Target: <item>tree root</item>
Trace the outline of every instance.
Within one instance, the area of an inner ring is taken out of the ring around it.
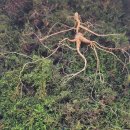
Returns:
[[[101,45],[95,41],[92,41],[86,38],[80,30],[82,29],[85,33],[88,32],[99,37],[116,36],[121,34],[99,34],[95,32],[94,32],[87,27],[86,27],[84,23],[81,22],[81,19],[78,13],[76,12],[72,18],[73,18],[75,22],[74,27],[70,27],[66,25],[59,23],[55,23],[50,29],[47,36],[46,36],[42,38],[40,36],[40,38],[35,34],[37,38],[40,42],[42,45],[42,42],[46,40],[51,37],[55,36],[59,34],[65,33],[70,31],[75,30],[75,35],[74,39],[65,38],[58,43],[58,47],[54,50],[50,50],[52,53],[48,56],[46,57],[48,58],[53,55],[53,54],[57,52],[58,48],[61,46],[65,46],[72,50],[77,50],[77,52],[82,59],[83,59],[84,63],[84,67],[82,69],[75,73],[71,74],[67,74],[64,78],[63,80],[66,82],[73,78],[74,77],[78,75],[82,72],[86,70],[87,66],[87,61],[85,57],[81,52],[80,50],[81,46],[81,43],[85,44],[93,50],[96,58],[97,63],[96,71],[96,75],[100,75],[101,74],[100,69],[100,62],[97,51],[98,50],[108,53],[112,55],[122,64],[123,64],[124,68],[126,69],[128,74],[129,74],[129,71],[127,67],[127,64],[122,61],[117,55],[112,52],[116,51],[120,51],[123,52],[123,53],[126,58],[126,54],[129,58],[129,64],[130,62],[130,55],[127,51],[130,47],[124,48],[111,48],[105,47]],[[60,25],[64,26],[68,29],[57,32],[50,34],[50,33],[52,30],[57,24],[62,24]],[[68,41],[70,43],[75,43],[76,45],[76,49],[73,48],[68,45],[69,44],[64,43],[62,43],[66,41]],[[89,24],[91,24],[90,22]],[[100,78],[101,80],[101,77]]]
[[[81,58],[83,59],[84,63],[84,67],[79,71],[73,74],[68,74],[70,75],[65,76],[65,78],[68,77],[67,81],[84,71],[85,71],[85,70],[87,66],[87,61],[84,55],[80,52],[80,48],[81,42],[91,47],[95,54],[97,63],[96,74],[99,73],[100,73],[100,61],[98,57],[97,51],[96,49],[103,51],[107,53],[111,54],[116,57],[116,59],[120,61],[123,65],[125,69],[126,68],[128,75],[129,73],[129,71],[125,63],[112,52],[113,51],[119,51],[123,52],[122,51],[126,53],[128,56],[130,60],[130,56],[129,53],[125,50],[129,48],[110,48],[102,46],[96,42],[94,41],[92,41],[84,37],[82,33],[81,34],[80,29],[83,29],[86,33],[86,31],[97,36],[104,37],[110,36],[113,35],[121,35],[119,34],[99,34],[92,31],[86,27],[84,27],[80,21],[80,17],[77,12],[76,12],[73,18],[74,18],[76,27],[75,31],[76,30],[75,38],[71,40],[70,39],[66,39],[70,42],[75,42],[76,44],[76,49]]]
[[[59,23],[55,23],[50,29],[47,34],[47,36],[43,37],[36,35],[38,34],[33,33],[41,44],[47,49],[51,52],[51,54],[44,58],[48,58],[50,57],[55,53],[56,53],[60,46],[65,46],[74,51],[76,50],[78,54],[82,59],[84,61],[84,65],[82,69],[75,73],[65,75],[63,79],[63,83],[65,83],[67,82],[81,73],[86,70],[87,66],[87,62],[86,57],[82,54],[80,50],[81,46],[81,43],[85,44],[93,50],[95,55],[96,61],[96,75],[100,76],[100,80],[102,83],[102,75],[100,71],[100,62],[97,51],[98,50],[108,53],[114,56],[124,67],[127,71],[128,75],[129,73],[129,71],[126,65],[130,63],[130,55],[127,51],[130,47],[120,48],[113,48],[105,47],[101,45],[95,41],[92,41],[86,38],[80,30],[84,31],[85,33],[88,32],[99,37],[103,37],[112,36],[121,35],[119,34],[99,34],[95,32],[94,32],[87,27],[85,27],[85,24],[81,22],[81,20],[79,14],[76,12],[73,17],[74,21],[75,21],[75,25],[74,27],[70,27],[66,25]],[[75,35],[74,39],[64,38],[63,40],[59,41],[58,46],[56,49],[52,50],[43,44],[43,40],[44,41],[51,37],[61,34],[66,33],[73,30],[75,31]],[[124,55],[125,57],[129,57],[129,63],[125,63],[115,54],[113,53],[116,51],[121,51]],[[53,34],[49,34],[53,31],[52,30],[57,24],[61,24],[63,26],[67,28],[67,29],[52,33]],[[24,65],[23,66],[19,76],[20,82],[21,84],[21,76],[23,71],[26,66],[26,65],[31,64],[36,62],[38,61],[33,61],[35,62],[29,62]],[[73,48],[67,44],[67,42],[71,43],[75,43],[76,44],[76,48]],[[21,55],[27,57],[23,54],[19,54]],[[31,35],[29,34],[23,34],[26,35]],[[26,56],[29,58],[31,57]],[[16,54],[18,54],[17,51]],[[10,53],[12,53],[11,51]],[[1,53],[0,55],[2,55]],[[22,88],[21,89],[22,91]]]

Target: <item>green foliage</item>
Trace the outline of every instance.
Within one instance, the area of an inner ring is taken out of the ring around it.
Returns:
[[[47,56],[52,53],[57,46],[57,43],[65,37],[73,38],[73,32],[57,35],[46,40],[41,44],[37,38],[36,35],[42,37],[46,36],[51,27],[57,22],[63,23],[69,26],[73,26],[73,20],[67,16],[72,16],[74,12],[78,12],[84,22],[88,21],[94,25],[89,28],[100,34],[113,33],[120,33],[120,35],[102,38],[91,35],[85,34],[88,38],[96,41],[101,45],[113,47],[123,47],[129,44],[129,39],[126,35],[127,31],[127,27],[124,23],[124,13],[121,0],[106,0],[106,2],[102,0],[62,0],[33,0],[33,6],[31,12],[24,13],[24,26],[21,28],[17,28],[16,23],[11,24],[9,19],[3,11],[0,15],[0,18],[3,19],[0,25],[1,32],[0,33],[0,102],[0,129],[7,130],[62,130],[60,129],[69,130],[120,130],[130,128],[130,105],[129,98],[130,94],[129,85],[129,76],[124,65],[114,55],[98,50],[97,51],[100,62],[100,74],[96,74],[97,61],[93,50],[85,45],[81,46],[81,51],[85,56],[88,62],[86,71],[66,83],[62,82],[66,75],[67,74],[75,73],[83,67],[84,63],[77,53],[62,45],[49,59]],[[49,24],[37,29],[34,26],[34,22],[39,20],[43,21],[46,20]],[[67,28],[64,25],[58,24],[51,30],[50,34],[54,33]],[[122,54],[121,52],[114,52],[123,62],[127,62],[129,60],[126,55],[126,53]],[[36,11],[39,15],[33,21],[29,20],[30,15]],[[71,44],[70,46],[75,48],[75,44]],[[128,70],[130,69],[130,65],[128,63]],[[33,32],[36,34],[28,35]],[[49,49],[45,48],[46,45]],[[69,44],[66,41],[65,44]]]
[[[36,59],[38,61],[35,65],[35,67],[31,66],[30,72],[28,72],[29,68],[28,66],[27,70],[26,68],[23,73],[24,73],[22,77],[22,80],[26,82],[26,84],[32,84],[34,87],[34,89],[37,89],[36,95],[37,93],[38,98],[44,98],[44,97],[46,94],[46,82],[50,80],[51,78],[52,68],[51,66],[52,64],[50,60],[44,59],[34,56],[34,63]]]
[[[37,129],[40,130],[44,130],[51,129],[51,125],[52,126],[57,122],[55,122],[58,118],[57,119],[57,115],[51,107],[52,107],[53,103],[53,97],[44,99],[43,101],[36,99],[32,97],[33,98],[26,98],[18,101],[11,104],[12,107],[8,109],[4,115],[5,117],[5,121],[6,121],[4,125],[5,125],[5,130],[10,130],[11,127],[11,130],[26,130],[24,129],[33,130]],[[47,103],[48,101],[49,103],[49,104]]]
[[[21,79],[23,83],[24,84],[23,89],[28,89],[24,92],[26,90],[23,90],[24,96],[32,96],[29,94],[35,93],[35,98],[31,98],[13,99],[16,98],[15,94],[17,93],[16,88],[20,81],[19,80],[19,76],[21,69],[19,68],[16,70],[6,72],[2,78],[1,77],[0,84],[1,102],[1,111],[3,115],[4,113],[5,125],[5,129],[7,130],[11,128],[12,130],[16,129],[22,129],[20,130],[29,129],[37,129],[41,130],[45,129],[45,130],[49,128],[51,123],[52,125],[53,123],[55,118],[47,113],[46,107],[51,106],[51,101],[53,104],[53,98],[46,97],[46,82],[50,80],[51,78],[51,61],[46,59],[40,58],[36,56],[34,56],[34,63],[37,59],[38,62],[33,66],[30,66],[31,68],[24,69],[22,74]],[[30,83],[33,86],[32,91],[29,87]],[[48,123],[48,126],[45,124]],[[45,102],[42,101],[45,100]]]
[[[42,0],[33,0],[33,3],[37,5],[40,4],[41,4]]]

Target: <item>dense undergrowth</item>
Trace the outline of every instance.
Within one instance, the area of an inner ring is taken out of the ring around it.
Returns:
[[[119,130],[130,129],[130,87],[127,80],[128,80],[129,76],[123,64],[115,57],[109,53],[103,52],[98,50],[97,52],[100,60],[100,66],[101,74],[96,75],[96,59],[92,49],[83,44],[81,47],[81,51],[85,56],[88,62],[86,71],[80,74],[67,82],[63,82],[66,75],[76,72],[82,68],[84,64],[82,60],[76,52],[71,50],[65,46],[61,46],[52,56],[48,57],[53,51],[57,47],[57,43],[65,37],[73,38],[74,32],[72,31],[54,36],[47,39],[42,43],[37,39],[36,35],[40,37],[40,38],[48,35],[48,31],[51,34],[67,28],[67,26],[73,26],[74,22],[69,16],[73,16],[75,12],[79,13],[84,23],[89,26],[92,30],[101,34],[110,33],[119,33],[119,36],[112,36],[101,38],[89,34],[85,34],[89,39],[97,41],[100,44],[107,47],[124,47],[129,46],[129,29],[127,21],[129,21],[127,14],[126,14],[121,0],[40,0],[5,0],[1,2],[0,19],[0,90],[0,129],[3,130]],[[128,62],[127,66],[130,70],[129,57],[120,52],[114,52],[124,63]],[[50,32],[50,29],[56,22],[57,24]],[[70,47],[76,47],[73,43]],[[100,80],[100,75],[103,79],[103,81]]]

